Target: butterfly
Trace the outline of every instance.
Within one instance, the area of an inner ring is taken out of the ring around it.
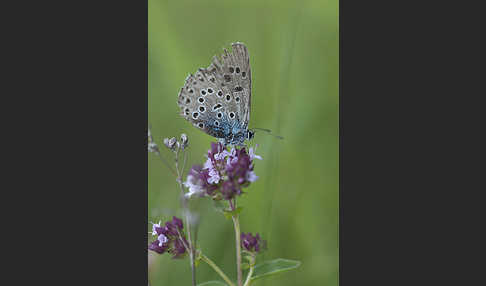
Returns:
[[[214,56],[209,68],[199,68],[195,74],[188,74],[184,85],[181,89],[178,96],[178,104],[181,110],[180,114],[197,128],[210,135],[219,139],[222,144],[242,146],[246,140],[251,140],[254,136],[254,131],[248,129],[251,101],[251,73],[248,49],[242,42],[232,43],[232,51],[228,52],[226,48],[220,57]]]

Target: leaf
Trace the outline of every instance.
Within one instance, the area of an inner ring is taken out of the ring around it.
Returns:
[[[222,286],[227,286],[227,284],[223,282],[219,281],[209,281],[199,284],[196,285],[198,286],[219,286],[224,285]]]
[[[226,219],[231,219],[232,217],[232,212],[226,211],[223,212],[223,213]]]
[[[277,259],[264,262],[255,266],[254,271],[253,277],[251,279],[252,281],[258,279],[268,276],[276,274],[282,272],[291,270],[296,268],[300,266],[301,262],[300,261],[284,259],[282,257]]]
[[[249,263],[243,262],[241,265],[242,270],[245,270],[250,268],[250,267]]]
[[[223,211],[224,216],[228,219],[230,219],[234,216],[238,215],[242,211],[243,207],[237,207],[236,209],[232,211],[224,210]]]

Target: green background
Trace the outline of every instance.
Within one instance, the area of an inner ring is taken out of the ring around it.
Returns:
[[[160,147],[162,138],[187,134],[190,141],[188,165],[205,162],[204,154],[215,139],[198,130],[178,115],[177,96],[187,75],[208,66],[213,55],[221,54],[223,47],[229,48],[232,42],[240,41],[248,46],[252,71],[252,101],[250,127],[268,128],[286,139],[280,140],[261,132],[257,133],[252,143],[259,143],[258,152],[264,159],[255,163],[255,173],[261,178],[246,189],[247,193],[237,203],[244,208],[241,218],[242,232],[259,232],[268,242],[268,251],[259,257],[259,261],[281,257],[303,261],[302,265],[295,270],[257,281],[253,285],[338,285],[339,256],[338,245],[339,199],[338,195],[339,159],[338,86],[339,64],[338,1],[233,1],[229,0],[211,1],[176,1],[148,0],[148,53],[149,57],[148,108],[152,134]],[[198,243],[203,252],[214,261],[232,278],[236,279],[233,223],[213,210],[209,201],[204,199],[194,208],[202,215],[198,233]],[[165,220],[175,215],[180,216],[179,190],[174,178],[154,154],[149,154],[148,220],[152,221]],[[149,252],[149,281],[151,286],[164,285],[192,285],[188,259],[174,260],[168,255],[155,255]],[[210,280],[222,280],[208,265],[202,263],[197,269],[198,284]],[[161,148],[165,158],[172,158],[165,148]]]

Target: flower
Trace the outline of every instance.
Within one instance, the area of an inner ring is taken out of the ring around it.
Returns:
[[[209,172],[207,169],[203,171],[203,167],[199,165],[194,165],[189,172],[186,180],[183,184],[190,191],[185,194],[185,198],[189,198],[195,195],[204,196],[205,192],[210,193],[215,189],[215,186],[208,183],[209,176]]]
[[[249,149],[249,155],[251,160],[253,160],[255,158],[261,160],[262,160],[262,157],[258,155],[255,154],[256,148],[257,147],[259,146],[257,145],[256,144],[255,148],[251,147]]]
[[[241,236],[241,247],[250,252],[254,252],[257,253],[262,251],[267,248],[266,247],[266,241],[262,241],[258,233],[254,236],[250,233],[246,234],[242,232],[240,238]]]
[[[160,242],[157,240],[156,240],[150,244],[148,248],[150,250],[156,252],[160,254],[162,254],[167,251],[168,246],[169,245],[165,244],[160,245]]]
[[[173,138],[164,138],[164,140],[163,141],[165,146],[169,149],[173,151],[175,151],[179,144],[177,143],[179,143],[175,137],[171,137]]]
[[[159,235],[157,240],[159,241],[159,246],[162,247],[162,245],[168,242],[168,238],[163,234],[161,234]]]
[[[182,220],[174,216],[171,221],[167,221],[163,227],[160,222],[157,224],[153,224],[152,230],[152,234],[157,236],[157,239],[151,243],[148,247],[148,249],[157,253],[162,254],[166,252],[173,254],[173,258],[179,258],[183,256],[186,252],[186,246],[189,245],[186,239],[183,229],[183,224]]]
[[[160,220],[158,224],[153,224],[152,229],[152,235],[158,235],[158,234],[162,232],[160,232],[161,230],[161,222]]]
[[[222,198],[228,200],[232,200],[235,196],[243,194],[242,188],[247,187],[250,183],[255,182],[258,178],[254,172],[253,159],[263,160],[261,156],[255,154],[255,149],[251,147],[247,152],[245,147],[238,149],[234,147],[229,151],[220,143],[211,143],[211,147],[208,151],[206,160],[203,166],[195,165],[190,171],[184,184],[189,190],[185,197],[190,197],[195,194],[206,195],[210,196],[214,199],[218,200]]]

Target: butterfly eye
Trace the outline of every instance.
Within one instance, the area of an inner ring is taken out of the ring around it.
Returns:
[[[218,103],[218,105],[217,103],[214,107],[213,105],[213,110],[216,110],[222,107],[222,105]]]
[[[236,67],[235,71],[237,72],[235,73],[240,73],[240,68],[238,67]]]
[[[189,108],[186,108],[185,111],[185,115],[189,115]]]
[[[246,72],[243,71],[242,73],[242,77],[245,78],[246,76]]]
[[[222,118],[222,115],[224,115],[220,112],[218,112],[217,116],[218,118]]]
[[[236,90],[238,92],[243,90],[244,89],[240,86],[236,86],[235,88],[235,92]]]
[[[214,91],[210,88],[206,91],[210,94],[214,93],[212,92]]]
[[[234,118],[235,114],[232,112],[230,112],[229,115],[230,118]]]
[[[189,104],[191,102],[189,98],[186,99],[186,104]]]
[[[203,97],[199,97],[198,100],[200,103],[204,103],[204,101],[205,101]]]
[[[214,83],[215,82],[215,78],[213,76],[212,78],[211,76],[210,81]]]
[[[214,123],[215,126],[219,126],[219,121],[216,120]]]
[[[204,129],[204,124],[203,123],[199,123],[198,126],[198,127],[202,129],[203,127]]]
[[[223,96],[223,93],[220,89],[217,93],[218,96],[221,97]]]
[[[202,96],[206,95],[206,90],[205,89],[201,89],[200,93],[202,94],[200,95],[204,95]]]
[[[233,67],[229,67],[229,71],[230,73],[234,73],[234,68]]]
[[[228,93],[226,96],[226,100],[229,101],[231,100],[231,97]]]
[[[205,110],[205,107],[204,106],[200,106],[199,109],[202,114]]]
[[[197,112],[193,112],[192,117],[194,118],[192,119],[197,119],[199,115],[199,113]]]
[[[239,96],[238,98],[237,96],[235,99],[236,102],[239,102],[240,100]]]
[[[189,92],[190,93],[192,94],[194,92],[193,89],[190,89]]]

